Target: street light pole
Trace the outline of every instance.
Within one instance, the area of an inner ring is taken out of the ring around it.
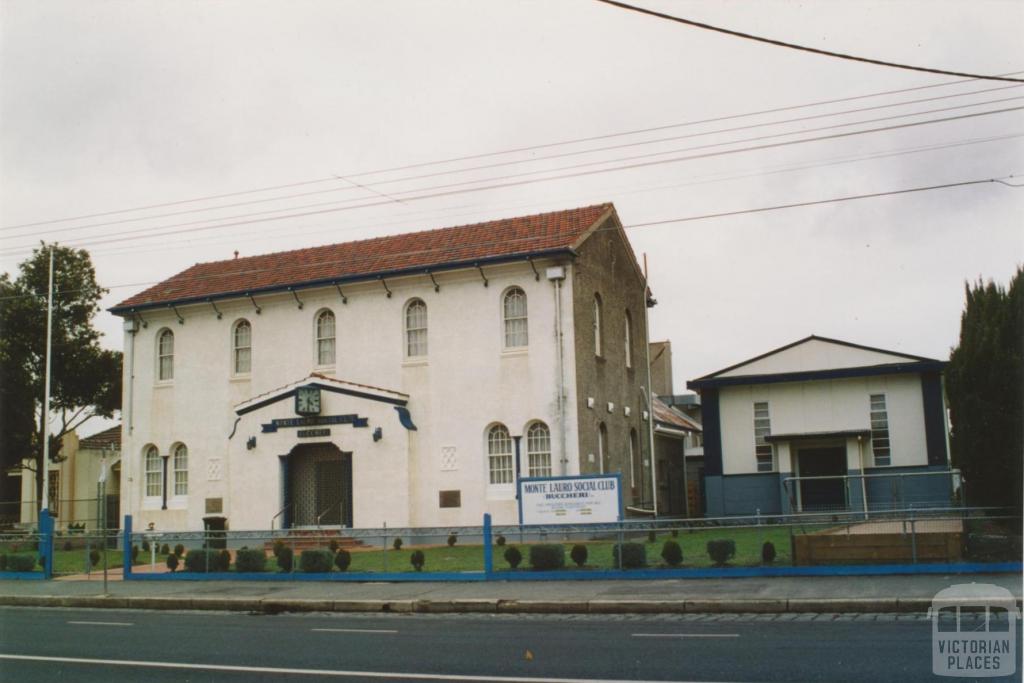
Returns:
[[[54,254],[53,245],[51,244],[49,256],[49,273],[47,307],[47,327],[45,360],[44,401],[42,408],[43,432],[43,461],[38,475],[42,478],[41,506],[40,515],[43,510],[48,510],[49,504],[49,472],[48,468],[49,458],[49,410],[51,379],[52,329],[53,293],[54,267]]]

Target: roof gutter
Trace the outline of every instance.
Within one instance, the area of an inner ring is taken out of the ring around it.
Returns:
[[[512,255],[489,257],[408,268],[369,272],[357,275],[326,278],[299,283],[284,283],[266,287],[238,290],[207,295],[157,301],[135,305],[115,306],[108,309],[111,314],[126,316],[142,311],[167,308],[173,306],[191,304],[202,304],[227,299],[244,297],[248,295],[304,290],[337,284],[360,282],[383,278],[390,278],[425,274],[429,272],[449,271],[470,268],[480,265],[507,263],[537,258],[560,256],[577,257],[576,249],[568,247],[521,253]]]

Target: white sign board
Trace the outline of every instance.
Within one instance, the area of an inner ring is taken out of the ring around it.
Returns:
[[[600,523],[615,522],[621,520],[621,475],[609,475],[525,478],[519,480],[519,499],[520,525]]]

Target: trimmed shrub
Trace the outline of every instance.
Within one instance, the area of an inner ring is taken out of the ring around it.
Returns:
[[[578,567],[582,567],[585,565],[588,558],[588,551],[586,546],[582,544],[575,544],[570,551],[570,556],[573,561]]]
[[[716,566],[724,566],[735,554],[735,541],[728,539],[718,539],[707,542],[706,549],[709,556]]]
[[[160,554],[169,554],[171,551],[169,545],[165,543],[161,546],[160,551],[159,549]],[[175,552],[174,554],[181,558],[184,554],[184,549],[182,549],[182,552]]]
[[[300,570],[305,573],[326,573],[331,571],[334,557],[330,551],[326,550],[303,550],[300,555]]]
[[[417,572],[421,571],[425,563],[425,556],[422,550],[417,550],[412,553],[410,560],[411,564]],[[451,543],[448,545],[452,545]]]
[[[294,554],[292,549],[282,544],[276,552],[277,565],[283,572],[289,572],[292,570]]]
[[[150,552],[151,548],[150,544],[148,540],[143,540],[142,546],[142,550],[147,553]]]
[[[618,569],[620,553],[621,551],[621,565],[623,569],[629,569],[645,567],[647,565],[646,556],[646,549],[645,544],[629,542],[630,543],[615,544],[612,550],[613,566]]]
[[[182,557],[185,553],[185,549],[184,545],[179,543],[174,546],[174,554]],[[166,544],[164,547],[166,548]]]
[[[681,564],[683,560],[683,555],[681,547],[677,541],[671,540],[666,540],[661,551],[661,557],[670,566],[675,567]]]
[[[452,547],[456,544],[457,540],[457,535],[454,533],[452,533],[448,536],[447,541],[447,546]]]
[[[347,570],[351,563],[351,554],[346,549],[339,549],[334,557],[334,564],[338,569],[338,570],[343,572]]]
[[[282,550],[286,547],[285,543],[281,540],[276,540],[273,544],[273,553],[275,557],[279,557]]]
[[[176,571],[179,565],[179,557],[173,554],[168,554],[166,560],[166,565],[172,573]]]
[[[336,553],[340,546],[338,539],[332,538],[328,546],[332,553]]]
[[[63,551],[68,551],[72,550],[73,546],[71,541],[69,540],[65,540],[62,546]]]
[[[7,557],[7,571],[20,572],[30,572],[34,571],[36,563],[36,557],[31,554],[12,554]]]
[[[88,555],[91,568],[94,567],[99,563],[100,559],[100,553],[97,549],[92,549]]]
[[[656,531],[652,529],[648,531],[648,542],[652,543],[656,542],[657,538],[657,536]]]
[[[529,562],[532,568],[536,570],[551,570],[564,568],[565,564],[565,547],[560,544],[540,544],[530,546],[529,551]]]
[[[226,557],[219,551],[210,550],[204,549],[191,549],[186,552],[184,560],[185,568],[188,571],[197,573],[229,571],[230,556]],[[175,553],[171,556],[177,556]]]
[[[394,550],[400,550],[403,545],[403,541],[401,537],[396,537],[393,541],[392,545]]]
[[[512,569],[516,569],[522,561],[523,557],[521,552],[516,546],[510,546],[505,549],[503,556],[506,561],[507,561]]]
[[[262,572],[266,570],[266,562],[267,558],[264,550],[244,548],[236,551],[235,563],[235,567],[238,572]]]
[[[502,535],[498,535],[495,539],[495,544],[499,546],[502,546],[506,545],[506,538]]]
[[[131,552],[131,558],[133,563],[136,561],[140,550],[138,546],[133,544]]]
[[[671,530],[671,534],[672,538],[677,538],[679,533],[679,529],[675,528]]]
[[[762,562],[765,564],[772,564],[776,558],[777,554],[776,549],[773,543],[767,540],[762,546]]]

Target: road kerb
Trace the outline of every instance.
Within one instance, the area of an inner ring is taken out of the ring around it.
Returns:
[[[200,597],[196,597],[191,600],[194,609],[198,610],[219,611],[242,611],[257,612],[261,611],[261,600],[252,598]]]
[[[496,601],[496,612],[501,613],[564,614],[585,614],[589,610],[587,601],[528,600],[506,600],[502,599]]]
[[[592,600],[588,604],[588,612],[594,614],[684,614],[686,601],[681,600]]]
[[[786,612],[797,613],[882,613],[899,611],[897,598],[790,598],[787,602]]]
[[[260,602],[260,611],[268,614],[272,614],[286,612],[329,612],[334,611],[334,601],[330,600],[316,599],[265,599]]]
[[[195,605],[195,600],[191,598],[179,597],[165,597],[156,596],[152,597],[127,597],[127,608],[134,609],[169,610],[177,610],[210,609],[205,607]]]
[[[685,612],[690,613],[783,613],[788,610],[787,599],[692,599],[685,601]]]
[[[417,602],[417,611],[429,613],[493,613],[497,611],[497,599],[456,599],[454,600],[423,600]]]

